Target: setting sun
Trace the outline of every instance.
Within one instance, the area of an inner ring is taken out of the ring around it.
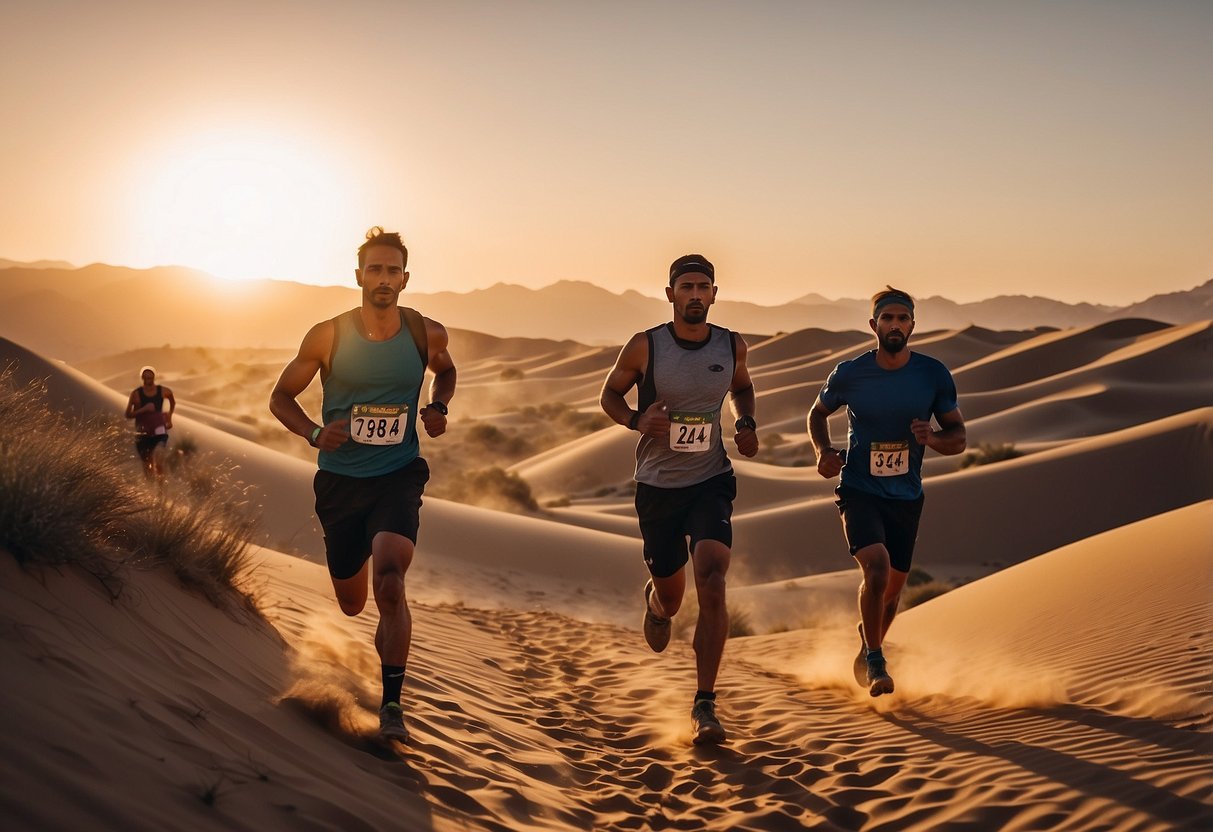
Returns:
[[[289,279],[294,274],[315,269],[318,252],[308,248],[308,243],[324,239],[352,201],[349,184],[324,154],[286,136],[246,128],[214,131],[191,137],[167,148],[145,168],[141,196],[133,203],[143,243],[155,262],[187,264],[228,280],[277,276]],[[283,245],[284,236],[297,244]]]

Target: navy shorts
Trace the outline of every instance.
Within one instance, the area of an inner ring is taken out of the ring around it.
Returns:
[[[336,579],[346,579],[356,576],[371,555],[371,542],[378,532],[388,532],[401,535],[416,543],[419,526],[419,511],[425,486],[430,474],[427,462],[420,456],[401,469],[381,476],[359,478],[318,470],[314,479],[315,510],[324,532],[329,573]]]
[[[644,545],[644,558],[651,574],[656,577],[668,577],[678,572],[688,561],[689,553],[699,541],[707,539],[721,542],[730,548],[732,544],[731,514],[733,501],[736,495],[736,478],[731,470],[691,486],[676,488],[662,488],[637,482],[635,503]],[[690,551],[687,542],[688,535],[690,539]]]
[[[168,438],[167,433],[154,435],[141,434],[136,437],[135,443],[138,455],[143,462],[147,463],[150,459],[155,449],[159,445],[163,445],[167,446]]]
[[[841,517],[844,532],[852,557],[861,549],[871,545],[883,544],[889,553],[892,568],[904,573],[910,570],[925,494],[914,500],[895,500],[867,494],[855,490],[838,488],[836,501]]]

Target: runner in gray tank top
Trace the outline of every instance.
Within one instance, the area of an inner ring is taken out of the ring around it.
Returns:
[[[636,450],[636,507],[651,579],[644,585],[643,633],[653,651],[662,652],[670,640],[671,620],[681,606],[685,590],[688,537],[699,611],[694,638],[698,687],[691,710],[693,743],[722,743],[727,736],[715,712],[716,681],[729,628],[725,589],[732,544],[731,513],[737,485],[721,434],[721,410],[726,394],[732,398],[736,447],[743,456],[753,457],[759,448],[755,419],[755,395],[746,364],[746,344],[738,334],[706,322],[708,311],[715,299],[714,266],[700,254],[680,256],[671,266],[667,298],[673,305],[673,321],[634,335],[623,348],[604,385],[600,405],[613,420],[641,434]],[[624,397],[637,385],[638,410],[632,410]]]

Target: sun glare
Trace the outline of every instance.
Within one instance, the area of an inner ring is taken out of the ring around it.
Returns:
[[[322,258],[329,252],[320,250],[355,200],[350,179],[343,179],[328,155],[282,135],[246,130],[218,130],[186,139],[143,166],[143,193],[136,206],[146,260],[154,263],[191,266],[228,280],[268,277],[308,281],[327,274]],[[342,278],[348,265],[342,262],[343,270],[327,276]]]

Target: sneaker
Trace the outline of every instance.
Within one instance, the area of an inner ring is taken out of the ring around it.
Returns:
[[[715,713],[715,701],[700,698],[694,704],[691,713],[693,732],[693,743],[697,745],[704,744],[718,744],[724,742],[726,738],[725,732]]]
[[[654,588],[651,579],[646,584],[644,589],[645,611],[643,622],[643,634],[648,645],[654,652],[661,653],[667,646],[671,636],[671,619],[657,616],[650,607],[649,600]]]
[[[881,654],[866,658],[866,673],[869,691],[872,698],[885,694],[891,694],[894,690],[894,683],[887,671],[885,658]]]
[[[854,677],[858,685],[862,688],[867,688],[869,684],[867,673],[867,646],[863,635],[862,622],[859,622],[858,627],[860,642],[859,651],[853,663],[853,667]]]
[[[388,702],[379,710],[379,736],[385,739],[391,739],[406,743],[409,739],[409,732],[403,721],[403,712],[400,704],[396,702]]]

